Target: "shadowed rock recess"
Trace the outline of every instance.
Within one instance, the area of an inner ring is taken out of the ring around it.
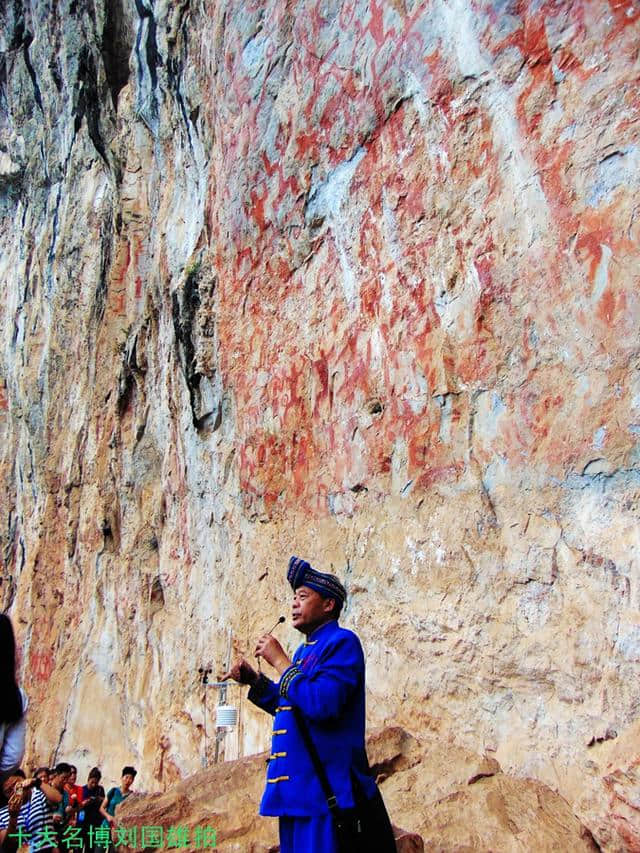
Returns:
[[[343,624],[358,631],[367,654],[369,727],[403,731],[402,758],[380,770],[394,821],[427,850],[640,850],[640,527],[640,212],[640,7],[633,1],[314,0],[4,0],[0,10],[0,608],[10,610],[22,649],[21,680],[31,700],[27,762],[102,764],[108,783],[126,762],[139,766],[145,820],[166,796],[168,814],[216,827],[227,850],[268,850],[276,829],[255,816],[262,778],[270,725],[234,686],[226,697],[240,708],[239,727],[215,740],[216,690],[202,687],[198,668],[221,672],[230,654],[252,651],[255,638],[289,610],[284,570],[292,552],[344,578],[350,596]],[[277,634],[289,651],[298,643],[293,628],[283,624]],[[239,805],[225,804],[228,785]]]

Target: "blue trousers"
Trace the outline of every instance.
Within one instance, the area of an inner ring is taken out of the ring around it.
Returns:
[[[312,817],[279,817],[280,853],[337,853],[337,844],[332,820],[330,815]]]

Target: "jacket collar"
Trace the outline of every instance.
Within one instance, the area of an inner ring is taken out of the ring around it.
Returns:
[[[305,640],[306,644],[314,643],[322,636],[329,635],[335,632],[339,627],[338,620],[332,620],[326,623],[325,623],[313,631],[312,634],[308,635]]]

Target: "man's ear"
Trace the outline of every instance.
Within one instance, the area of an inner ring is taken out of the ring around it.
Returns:
[[[326,597],[324,600],[324,608],[325,612],[329,613],[335,611],[336,603],[335,599]]]

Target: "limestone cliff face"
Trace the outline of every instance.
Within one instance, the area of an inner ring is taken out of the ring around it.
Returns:
[[[157,789],[200,768],[205,742],[211,759],[213,690],[205,716],[197,668],[208,664],[220,672],[229,651],[252,651],[254,638],[289,609],[283,571],[292,552],[344,577],[351,597],[345,624],[359,631],[367,652],[371,724],[397,722],[416,735],[433,730],[478,754],[488,750],[510,774],[533,777],[560,792],[606,850],[638,849],[637,738],[612,770],[612,748],[640,717],[639,508],[640,490],[639,251],[640,9],[630,2],[542,2],[243,0],[5,0],[0,6],[0,435],[2,607],[10,607],[24,648],[24,683],[32,700],[32,759],[75,756],[82,769],[100,760],[110,776],[129,758],[143,768],[144,788]],[[269,726],[237,694],[242,727],[226,744],[227,757],[264,748]],[[284,626],[280,636],[293,648],[295,633]]]

